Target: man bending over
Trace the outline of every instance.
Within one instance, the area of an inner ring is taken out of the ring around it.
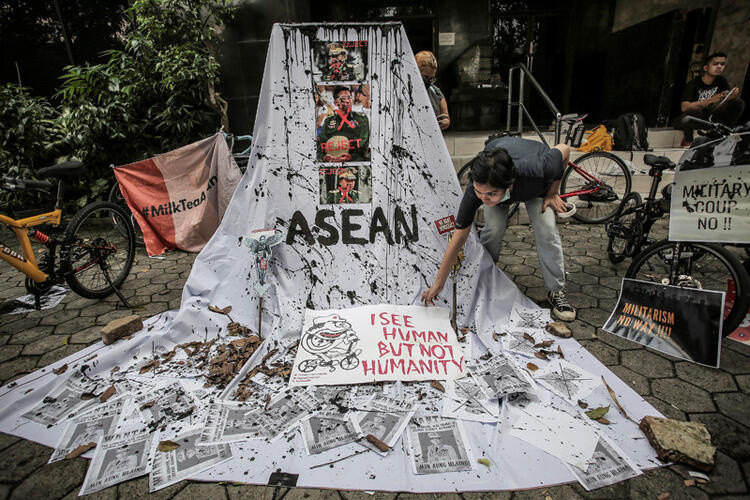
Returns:
[[[560,180],[569,158],[570,150],[568,146],[560,144],[551,149],[539,142],[513,137],[500,137],[489,142],[484,149],[472,161],[470,181],[466,188],[456,219],[456,231],[447,248],[434,283],[421,297],[426,305],[432,305],[434,299],[442,290],[452,267],[469,234],[477,209],[484,203],[485,226],[480,235],[480,240],[495,262],[499,256],[506,227],[510,203],[524,201],[534,232],[538,255],[553,316],[564,321],[573,321],[577,312],[568,302],[565,292],[565,277],[562,246],[555,218],[555,212],[566,212],[567,206],[559,196]]]

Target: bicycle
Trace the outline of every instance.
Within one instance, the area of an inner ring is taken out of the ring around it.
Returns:
[[[728,291],[732,284],[737,292],[734,304],[724,310],[723,336],[731,334],[745,317],[750,306],[750,278],[739,258],[727,246],[738,246],[699,242],[670,241],[666,239],[652,243],[635,256],[626,273],[626,277],[672,285],[720,291]],[[688,161],[691,168],[701,168],[713,165],[714,146],[720,144],[719,139],[750,130],[747,125],[732,130],[722,124],[693,119],[708,132],[701,140],[694,141],[694,145],[680,160],[683,169]],[[636,221],[631,224],[629,233],[620,233],[622,241],[635,241],[638,245],[647,241],[648,232],[658,212],[654,207],[650,214],[645,206],[657,207],[660,203],[662,212],[668,207],[669,197],[665,191],[663,200],[654,200],[658,180],[655,176],[649,197],[641,213],[636,206],[627,210],[621,214],[631,213]],[[654,168],[674,167],[674,163],[665,158],[646,154],[645,162]],[[735,149],[733,158],[743,158],[743,152]],[[646,215],[646,221],[638,221],[639,215]]]
[[[619,213],[624,198],[631,192],[632,182],[632,174],[623,160],[611,153],[600,151],[595,151],[583,155],[575,161],[569,161],[561,179],[560,196],[563,200],[568,199],[577,207],[572,217],[582,223],[599,223],[607,221]],[[559,121],[570,125],[564,143],[574,145],[575,139],[571,132],[587,116],[571,114],[562,116]],[[468,185],[471,161],[460,169],[458,175],[462,190]],[[509,217],[516,212],[520,203],[513,203],[509,208]],[[506,135],[518,135],[507,133],[492,135],[487,141]],[[478,215],[479,221],[478,227],[481,227],[481,215]]]
[[[249,164],[250,152],[252,148],[252,143],[253,137],[250,135],[243,135],[237,136],[233,134],[224,132],[224,136],[230,151],[241,172],[244,174]],[[246,148],[239,152],[233,152],[235,144],[242,141],[249,141]]]
[[[27,276],[25,283],[27,291],[35,296],[36,308],[40,308],[40,296],[49,291],[52,286],[66,282],[73,291],[86,298],[100,299],[115,293],[126,307],[131,307],[118,289],[127,277],[134,261],[135,245],[133,229],[129,222],[129,214],[118,205],[105,201],[96,201],[85,206],[74,214],[61,238],[44,233],[35,227],[43,224],[58,228],[63,218],[61,208],[64,190],[64,179],[74,177],[82,171],[83,165],[77,161],[70,161],[38,170],[36,175],[41,179],[52,178],[57,180],[57,192],[54,210],[18,219],[0,213],[0,223],[13,231],[19,242],[23,255],[0,242],[0,257]],[[54,183],[46,180],[32,180],[0,176],[0,188],[16,191],[27,189],[36,189],[46,193],[54,187]],[[31,241],[44,245],[47,251],[37,260]],[[112,219],[117,219],[120,228],[113,227]]]
[[[651,167],[648,173],[652,180],[649,193],[644,203],[640,194],[636,192],[629,193],[623,200],[622,209],[615,219],[607,223],[606,230],[608,237],[607,253],[609,260],[613,263],[618,263],[641,252],[647,246],[654,242],[647,237],[654,223],[668,214],[671,195],[671,183],[662,190],[662,198],[656,199],[658,187],[662,180],[664,170],[675,168],[675,163],[665,157],[646,154],[644,158],[644,163]]]
[[[145,245],[143,233],[135,217],[130,210],[125,199],[124,198],[119,187],[119,183],[115,181],[108,194],[108,201],[121,207],[125,212],[129,214],[130,225],[134,229],[135,244],[140,247],[144,247]],[[112,223],[124,237],[127,230],[127,228],[118,224],[118,219],[113,217]]]

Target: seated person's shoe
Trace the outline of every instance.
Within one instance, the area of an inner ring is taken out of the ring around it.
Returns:
[[[569,303],[564,290],[558,290],[557,292],[548,292],[548,300],[552,307],[552,316],[559,320],[568,322],[576,319],[576,309],[572,307]]]

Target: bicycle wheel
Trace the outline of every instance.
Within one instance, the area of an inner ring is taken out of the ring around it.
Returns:
[[[615,155],[605,152],[591,152],[580,157],[574,163],[601,183],[587,178],[571,166],[566,169],[562,177],[560,189],[561,195],[578,191],[583,191],[600,188],[593,192],[571,196],[565,201],[575,203],[577,211],[572,217],[582,223],[600,223],[609,220],[618,213],[623,200],[631,192],[632,176],[624,161]]]
[[[88,205],[75,214],[64,234],[62,264],[66,281],[75,292],[86,298],[103,298],[115,292],[103,274],[106,269],[114,287],[119,287],[124,282],[133,264],[135,249],[135,239],[132,226],[129,222],[129,214],[119,206],[110,202],[98,201]]]
[[[733,307],[725,312],[722,332],[724,336],[729,335],[739,324],[747,312],[750,305],[750,279],[736,256],[724,247],[712,243],[692,242],[674,242],[663,240],[651,245],[635,257],[627,272],[625,277],[647,281],[726,292],[729,278],[734,281],[736,289],[736,297]]]
[[[460,169],[458,175],[459,181],[462,191],[464,191],[469,183],[469,176],[471,168],[471,162],[469,162]],[[477,209],[474,220],[474,224],[478,231],[481,231],[484,226],[484,222],[483,205]]]
[[[135,218],[132,214],[119,188],[119,184],[116,182],[109,191],[108,201],[116,204],[122,207],[129,216],[130,221],[133,227],[136,245],[141,246],[145,246],[142,231]],[[112,223],[124,237],[126,233],[126,228],[117,225],[117,219],[113,218]]]
[[[609,260],[613,263],[619,263],[627,257],[632,256],[637,240],[641,236],[642,230],[642,223],[640,219],[640,213],[635,209],[642,204],[642,199],[639,193],[633,192],[625,197],[621,206],[621,212],[615,219],[607,223],[606,229],[609,239],[607,249]]]

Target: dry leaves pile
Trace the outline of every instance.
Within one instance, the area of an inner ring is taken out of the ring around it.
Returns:
[[[206,376],[206,382],[205,386],[223,386],[228,384],[239,372],[242,367],[257,349],[261,342],[260,336],[252,335],[253,336],[234,340],[224,345],[219,345],[217,349],[217,355],[212,358],[209,362],[209,370]]]
[[[273,349],[264,356],[260,363],[247,373],[240,383],[234,395],[234,399],[240,401],[245,401],[253,394],[251,379],[260,372],[270,377],[279,376],[287,380],[291,373],[292,367],[292,362],[282,361],[276,361],[267,366],[266,364],[269,359],[278,353],[278,349]],[[298,343],[295,343],[286,354],[293,360],[295,356]]]

